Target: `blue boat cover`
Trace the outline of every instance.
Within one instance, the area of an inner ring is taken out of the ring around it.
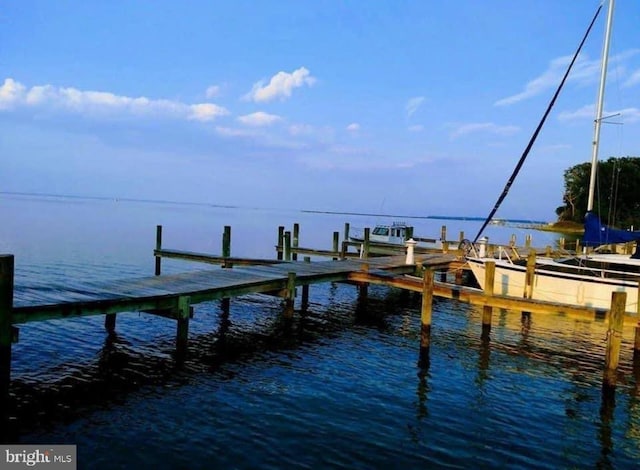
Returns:
[[[640,231],[630,231],[609,227],[603,224],[595,213],[591,212],[586,213],[584,225],[584,235],[583,242],[584,246],[594,247],[609,244],[622,243],[640,240]]]

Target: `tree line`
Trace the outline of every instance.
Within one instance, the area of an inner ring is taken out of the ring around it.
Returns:
[[[640,227],[640,157],[628,157],[611,157],[598,163],[594,209],[604,223],[621,228]],[[586,162],[571,167],[564,171],[564,184],[563,205],[555,209],[559,221],[569,221],[582,223],[587,208],[591,162]]]

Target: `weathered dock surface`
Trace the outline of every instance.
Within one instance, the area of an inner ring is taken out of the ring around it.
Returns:
[[[274,261],[270,264],[260,264],[249,266],[239,266],[229,269],[220,267],[174,274],[112,281],[78,283],[71,289],[59,286],[54,289],[43,289],[17,288],[14,293],[12,323],[16,324],[50,319],[115,313],[129,311],[147,311],[172,316],[170,311],[177,308],[179,298],[187,298],[190,305],[216,299],[229,298],[252,293],[279,292],[291,287],[291,276],[295,276],[294,287],[326,282],[349,281],[354,272],[364,271],[403,274],[414,273],[416,266],[406,264],[404,255],[356,260],[352,259],[308,262],[300,261]],[[424,255],[419,261],[434,265],[442,265],[455,260],[453,255]]]

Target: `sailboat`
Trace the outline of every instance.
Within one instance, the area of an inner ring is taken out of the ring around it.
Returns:
[[[636,312],[638,308],[638,291],[640,279],[640,256],[637,251],[634,255],[600,254],[586,251],[580,255],[563,258],[540,257],[536,259],[531,290],[526,287],[527,260],[515,259],[505,250],[499,250],[497,255],[487,253],[487,237],[477,240],[486,226],[486,222],[473,243],[467,242],[464,246],[468,264],[481,288],[485,289],[485,266],[488,261],[495,262],[494,290],[496,294],[521,297],[525,296],[540,300],[605,309],[610,308],[612,292],[627,292],[626,311]],[[613,20],[614,0],[609,0],[609,5],[606,24],[594,129],[588,202],[583,243],[584,248],[640,240],[640,232],[631,232],[605,226],[593,211],[599,146],[600,130],[603,118],[604,96],[611,31]],[[516,176],[519,166],[515,171],[488,219],[491,219]],[[545,118],[536,131],[535,138]],[[531,141],[523,158],[531,146]]]

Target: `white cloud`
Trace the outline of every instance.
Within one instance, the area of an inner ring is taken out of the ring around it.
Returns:
[[[238,117],[237,120],[246,125],[256,127],[260,127],[269,126],[282,119],[280,116],[260,111],[254,113]]]
[[[423,125],[411,125],[413,126],[409,126],[408,129],[411,132],[419,132],[423,131],[424,127]]]
[[[640,109],[634,107],[617,110],[605,110],[603,113],[603,117],[612,116],[612,122],[633,123],[640,121]],[[593,105],[586,105],[574,111],[567,111],[561,112],[558,116],[558,120],[565,122],[586,119],[594,120],[595,116],[595,106]]]
[[[219,96],[221,91],[221,87],[216,85],[212,85],[207,88],[205,94],[206,98],[209,99]]]
[[[461,125],[451,132],[450,137],[453,139],[472,133],[481,132],[505,136],[517,133],[520,129],[516,126],[502,126],[492,123],[470,123],[468,124]]]
[[[304,66],[290,73],[281,71],[272,77],[266,86],[264,80],[255,83],[251,91],[244,96],[244,99],[259,102],[265,102],[270,101],[276,98],[284,99],[291,96],[293,89],[301,87],[305,85],[311,86],[317,81]]]
[[[564,74],[571,60],[571,56],[564,56],[552,60],[549,64],[547,70],[537,77],[526,84],[522,92],[500,99],[493,104],[496,106],[508,106],[544,93],[544,92],[558,87]],[[577,59],[569,76],[568,81],[584,85],[597,82],[600,72],[600,58],[593,60],[589,59],[586,54],[581,54]],[[619,73],[623,74],[624,70],[623,63],[632,57],[640,53],[640,49],[630,49],[609,58],[609,67],[617,66]]]
[[[4,82],[0,89],[0,109],[8,109],[14,106],[18,102],[23,100],[25,95],[25,88],[21,83],[17,82],[10,78],[6,78]]]
[[[315,133],[315,130],[313,126],[306,124],[292,124],[289,128],[290,135],[294,136],[298,136],[311,135]]]
[[[220,116],[228,114],[228,111],[224,108],[214,104],[208,103],[201,104],[190,105],[191,113],[189,116],[189,119],[201,121],[211,121]]]
[[[261,135],[259,132],[253,130],[232,128],[228,127],[218,126],[215,129],[216,133],[224,137],[257,137]]]
[[[357,123],[350,123],[346,128],[347,131],[355,133],[356,132],[360,130],[360,125]]]
[[[414,97],[409,99],[405,107],[407,115],[407,117],[411,117],[418,109],[421,105],[424,102],[425,98],[421,96],[417,97]]]
[[[640,70],[636,70],[623,84],[623,88],[624,86],[625,88],[634,86],[640,84]]]
[[[154,100],[144,97],[133,98],[108,92],[79,90],[72,87],[55,87],[51,85],[35,86],[30,89],[8,77],[0,88],[0,110],[19,107],[56,109],[84,115],[141,115],[201,121],[209,121],[230,113],[225,108],[211,103],[189,104],[176,101],[160,99]]]

